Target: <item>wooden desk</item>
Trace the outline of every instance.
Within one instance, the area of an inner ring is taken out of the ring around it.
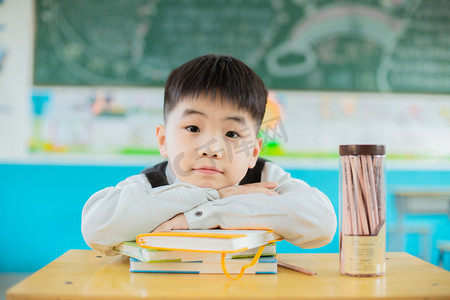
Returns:
[[[284,261],[311,269],[317,272],[317,276],[309,276],[289,270],[280,268],[277,275],[245,275],[239,280],[233,281],[222,275],[160,274],[130,273],[128,260],[124,257],[99,257],[91,250],[70,250],[59,258],[7,291],[7,299],[133,299],[137,298],[160,299],[298,299],[302,298],[319,299],[346,299],[350,298],[361,299],[383,298],[388,299],[406,298],[411,299],[450,299],[450,273],[440,268],[405,253],[387,253],[387,272],[385,276],[364,278],[357,278],[338,275],[338,254],[279,254],[279,258]]]

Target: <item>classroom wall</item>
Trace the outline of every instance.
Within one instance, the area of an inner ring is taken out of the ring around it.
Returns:
[[[40,164],[0,164],[0,229],[0,272],[33,272],[44,266],[70,249],[88,249],[81,235],[81,213],[84,204],[91,194],[105,187],[116,184],[121,180],[142,170],[145,166],[120,166]],[[448,186],[450,181],[450,170],[394,170],[387,171],[387,225],[393,225],[396,221],[392,190],[399,186],[420,187],[437,187]],[[306,167],[294,169],[287,168],[295,178],[299,178],[320,189],[330,198],[337,215],[338,205],[338,170],[334,167],[316,168]],[[437,263],[436,240],[450,240],[449,221],[446,215],[440,216],[424,216],[410,221],[413,222],[427,222],[434,230],[430,247],[432,254],[431,262]],[[336,233],[332,242],[322,248],[305,250],[283,241],[278,244],[278,252],[338,252],[338,237]],[[418,237],[410,236],[407,251],[415,256],[418,252]],[[152,159],[149,166],[157,160]],[[388,234],[388,251],[390,246]]]

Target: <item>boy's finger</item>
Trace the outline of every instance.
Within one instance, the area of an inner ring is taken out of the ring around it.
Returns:
[[[279,185],[275,182],[260,182],[256,183],[249,184],[247,185],[251,185],[267,188],[274,188],[278,186]]]
[[[270,189],[268,195],[273,196],[279,195],[278,194],[278,192],[271,190]]]
[[[265,194],[269,195],[270,196],[274,196],[278,195],[278,193],[272,190],[266,190]]]
[[[270,189],[264,188],[260,188],[255,192],[266,194],[270,196],[274,196],[279,194],[278,193]]]

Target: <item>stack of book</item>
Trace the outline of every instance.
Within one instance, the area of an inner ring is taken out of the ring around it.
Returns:
[[[243,274],[277,274],[276,245],[274,241],[280,240],[280,236],[273,232],[264,230],[176,230],[139,235],[136,242],[124,242],[115,247],[116,251],[130,257],[130,272],[166,273],[223,274],[226,269],[229,274],[239,274],[243,268],[251,263],[255,255],[259,256],[257,261],[251,266],[244,269]],[[259,251],[261,246],[265,246],[263,250]],[[222,256],[225,266],[222,265]]]

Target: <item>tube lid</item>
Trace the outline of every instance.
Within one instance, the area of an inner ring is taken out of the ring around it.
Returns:
[[[340,145],[339,148],[339,155],[341,156],[354,155],[385,155],[385,145],[376,145],[364,144],[362,145]]]

